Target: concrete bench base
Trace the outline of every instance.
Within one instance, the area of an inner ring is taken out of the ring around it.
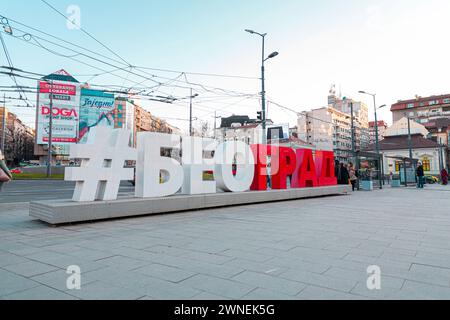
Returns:
[[[318,197],[345,194],[351,192],[351,187],[346,185],[340,185],[338,186],[300,189],[277,190],[254,192],[232,193],[221,193],[190,196],[184,195],[180,195],[164,198],[123,198],[113,201],[83,202],[74,202],[70,200],[58,200],[31,202],[29,211],[31,216],[53,225],[100,220],[112,219],[148,215],[206,209],[211,208],[291,200]]]

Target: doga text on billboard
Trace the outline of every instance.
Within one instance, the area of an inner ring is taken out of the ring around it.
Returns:
[[[295,149],[274,145],[249,144],[239,141],[219,142],[213,139],[196,137],[182,137],[177,135],[147,132],[138,133],[137,149],[129,147],[130,131],[122,129],[112,129],[105,127],[94,128],[86,144],[79,144],[70,146],[70,157],[81,160],[81,166],[66,168],[65,179],[76,183],[73,201],[83,202],[88,201],[117,199],[120,181],[136,179],[135,197],[140,198],[150,198],[167,197],[179,193],[188,195],[209,194],[220,191],[229,192],[264,191],[268,189],[267,176],[270,175],[271,189],[282,190],[289,188],[310,188],[338,185],[334,173],[334,151],[315,151],[315,158],[311,149]],[[123,166],[128,161],[136,161],[136,169]]]

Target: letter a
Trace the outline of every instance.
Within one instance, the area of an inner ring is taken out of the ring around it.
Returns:
[[[316,187],[318,184],[316,172],[315,163],[313,157],[312,150],[308,149],[299,149],[296,151],[297,157],[297,166],[293,176],[292,184],[294,188],[299,188]]]

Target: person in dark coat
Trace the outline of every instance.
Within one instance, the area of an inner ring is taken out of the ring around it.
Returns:
[[[342,185],[348,185],[349,183],[350,176],[348,171],[346,167],[343,163],[340,163],[340,178],[338,183]]]
[[[416,174],[418,178],[418,186],[417,186],[419,189],[424,188],[424,169],[422,163],[419,163],[419,164],[416,170]]]
[[[447,170],[444,167],[441,172],[441,174],[442,184],[446,186],[447,184],[448,186],[448,179],[449,175]]]
[[[335,176],[337,179],[337,180],[339,184],[340,176],[340,164],[338,160],[335,160]]]

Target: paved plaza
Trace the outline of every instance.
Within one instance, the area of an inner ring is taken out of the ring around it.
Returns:
[[[450,299],[450,188],[431,186],[422,191],[412,188],[386,189],[343,196],[235,207],[65,226],[54,228],[28,217],[27,204],[0,204],[0,299],[446,299]],[[67,290],[67,267],[75,264],[81,268],[81,290]],[[371,264],[381,268],[381,290],[367,289],[368,268]]]

